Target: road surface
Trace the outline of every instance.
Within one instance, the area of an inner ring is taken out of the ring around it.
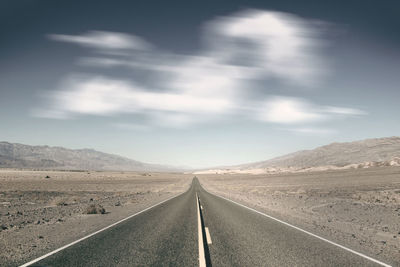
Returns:
[[[201,186],[196,177],[189,190],[182,194],[103,231],[31,264],[30,266],[198,266],[204,264],[208,266],[380,266],[383,265],[313,236],[207,192]]]

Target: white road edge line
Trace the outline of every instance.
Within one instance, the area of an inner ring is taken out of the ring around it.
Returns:
[[[302,232],[319,239],[333,245],[364,258],[371,261],[383,266],[388,267],[393,267],[390,265],[370,257],[366,255],[351,249],[339,244],[322,237],[305,230],[293,225],[281,220],[274,217],[261,212],[254,209],[241,204],[227,198],[211,193],[205,189],[203,188],[204,190],[210,194],[226,200],[257,213],[264,216],[290,227]]]
[[[80,242],[88,238],[106,230],[120,223],[140,214],[157,206],[175,198],[187,192],[190,188],[191,187],[186,191],[180,194],[167,199],[149,207],[136,213],[118,221],[95,232],[81,238],[68,244],[61,247],[42,256],[19,266],[20,267],[25,267],[33,264],[56,253],[67,248]]]
[[[205,253],[204,248],[203,238],[202,231],[202,226],[200,214],[199,199],[196,191],[197,214],[198,216],[198,239],[199,257],[199,266],[202,267],[206,267]]]
[[[206,236],[207,242],[207,244],[212,244],[211,235],[210,237],[209,228],[207,227],[205,227]]]

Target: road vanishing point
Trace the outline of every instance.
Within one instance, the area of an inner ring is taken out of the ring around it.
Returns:
[[[229,200],[210,193],[203,189],[196,176],[187,192],[155,205],[58,249],[20,266],[167,266],[328,266],[391,266],[377,260],[260,212]]]

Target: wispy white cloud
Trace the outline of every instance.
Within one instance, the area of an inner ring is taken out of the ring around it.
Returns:
[[[325,111],[330,113],[346,115],[367,115],[367,112],[363,111],[363,110],[351,108],[337,107],[327,106],[326,108],[325,106]]]
[[[123,49],[127,49],[144,50],[152,48],[152,46],[140,37],[123,33],[112,32],[102,31],[90,31],[90,32],[80,35],[49,34],[48,37],[53,40],[58,41],[73,43],[83,46],[88,47],[102,49],[112,49],[116,50]]]
[[[303,127],[299,128],[294,128],[284,129],[295,133],[296,133],[308,135],[328,135],[336,133],[336,130],[332,129],[325,128],[311,127]]]
[[[83,57],[78,60],[78,64],[80,65],[94,67],[111,68],[121,66],[132,66],[132,64],[130,61],[126,60],[112,58],[100,57]]]
[[[55,92],[51,97],[53,101],[49,109],[48,117],[45,111],[37,111],[37,115],[42,114],[42,117],[65,118],[72,116],[81,114],[98,115],[111,115],[128,113],[147,113],[153,117],[162,118],[161,121],[169,121],[173,124],[182,123],[189,119],[194,120],[199,116],[215,115],[228,112],[232,104],[228,99],[220,97],[208,97],[190,94],[183,91],[179,92],[154,92],[150,91],[126,81],[111,79],[103,77],[80,76],[78,77],[71,77],[63,83],[62,89]]]
[[[301,98],[275,96],[268,99],[259,111],[259,119],[268,122],[282,124],[301,124],[320,121],[330,119],[337,115],[364,115],[367,113],[358,109],[341,107],[325,106],[314,104]],[[309,128],[300,128],[303,129],[311,129]]]
[[[265,106],[261,110],[259,119],[269,122],[285,124],[295,124],[302,123],[311,122],[323,119],[325,116],[319,112],[314,106],[307,102],[303,100],[295,98],[279,97],[274,97],[266,102]]]
[[[151,71],[153,88],[139,80],[110,78],[103,75],[68,76],[58,89],[51,94],[48,108],[34,111],[37,116],[63,119],[83,114],[105,116],[121,114],[145,114],[149,119],[148,124],[175,127],[181,127],[200,122],[208,122],[226,116],[245,113],[252,119],[270,123],[293,125],[312,123],[328,119],[336,115],[345,116],[364,115],[363,111],[351,108],[317,105],[303,99],[271,96],[266,91],[262,98],[255,100],[249,96],[252,90],[251,81],[273,80],[278,83],[295,85],[300,90],[306,87],[314,86],[321,80],[328,69],[317,52],[322,43],[319,30],[312,22],[287,13],[257,10],[248,10],[225,17],[219,17],[207,23],[204,28],[204,50],[192,55],[183,55],[167,53],[155,49],[153,45],[137,36],[113,32],[93,31],[80,35],[70,35],[54,34],[48,36],[53,40],[72,43],[94,49],[102,54],[79,59],[79,64],[94,67],[125,67],[135,71]]]
[[[227,63],[250,67],[254,77],[261,78],[270,77],[280,79],[286,82],[300,83],[304,85],[309,85],[313,84],[320,79],[322,74],[326,73],[326,65],[318,55],[317,51],[321,47],[322,43],[319,35],[320,30],[311,22],[293,15],[286,13],[256,10],[248,10],[229,17],[223,17],[209,23],[207,28],[208,36],[207,40],[212,51]]]

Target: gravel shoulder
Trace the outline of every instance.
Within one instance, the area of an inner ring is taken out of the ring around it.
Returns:
[[[366,254],[396,266],[400,266],[400,167],[378,167],[367,169],[327,171],[319,172],[267,175],[245,175],[241,174],[209,175],[197,175],[202,185],[211,192],[265,212],[276,217]]]
[[[0,261],[2,266],[16,266],[44,254],[102,228],[157,203],[186,191],[190,187],[192,175],[172,173],[100,172],[27,171],[4,169],[0,171],[0,248]],[[87,214],[90,206],[102,207],[106,210],[104,214]]]

